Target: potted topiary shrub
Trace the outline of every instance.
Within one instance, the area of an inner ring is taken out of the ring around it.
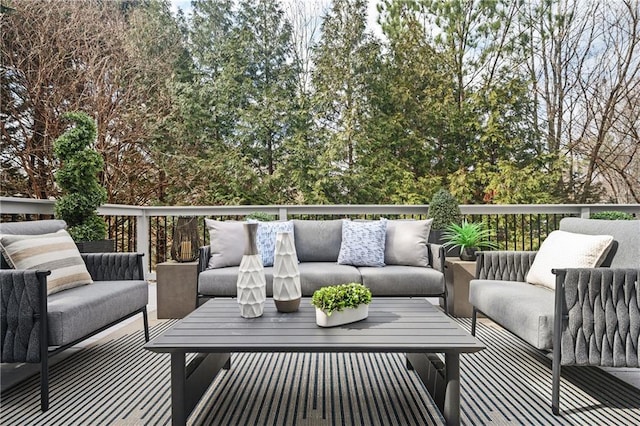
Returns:
[[[498,249],[496,243],[490,240],[492,233],[488,230],[483,222],[471,223],[464,220],[461,225],[453,223],[449,225],[443,233],[443,237],[446,241],[443,245],[446,247],[456,247],[460,249],[460,259],[467,261],[476,261],[476,251],[481,248],[485,248]]]
[[[439,189],[433,196],[429,204],[428,217],[433,219],[429,236],[429,242],[442,245],[447,241],[443,238],[443,234],[449,225],[454,223],[458,225],[461,221],[461,213],[457,199],[448,191],[444,189]],[[449,247],[447,251],[447,255],[454,256],[459,256],[459,250],[454,247]]]
[[[314,292],[311,302],[316,308],[316,324],[322,327],[331,327],[363,320],[368,317],[368,306],[372,299],[371,291],[363,285],[358,283],[348,283],[331,286],[326,286],[319,289]]]
[[[100,184],[97,175],[104,167],[104,161],[102,157],[92,146],[96,138],[96,124],[90,116],[82,112],[68,112],[61,117],[75,124],[54,141],[54,154],[61,162],[61,167],[54,175],[63,195],[55,203],[55,216],[67,223],[69,233],[76,242],[81,252],[113,252],[113,240],[105,240],[107,223],[97,213],[97,208],[107,200],[106,189]]]

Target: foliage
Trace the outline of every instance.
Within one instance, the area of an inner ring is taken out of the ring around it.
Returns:
[[[258,211],[254,211],[244,217],[247,219],[252,219],[262,221],[264,222],[277,220],[275,215],[264,212]]]
[[[335,311],[341,311],[347,308],[356,308],[361,304],[370,304],[372,297],[371,291],[366,287],[359,283],[348,283],[331,286],[325,286],[315,291],[311,300],[312,305],[322,310],[329,316]]]
[[[57,158],[61,161],[62,165],[55,175],[57,182],[61,188],[63,194],[57,201],[55,207],[55,214],[57,218],[65,220],[68,226],[70,235],[77,241],[93,241],[105,239],[106,233],[106,223],[97,213],[96,209],[107,200],[106,190],[100,185],[97,174],[102,172],[104,168],[104,162],[102,156],[91,147],[96,138],[96,126],[94,120],[86,114],[81,112],[68,112],[61,117],[75,123],[75,127],[68,130],[54,141],[54,152]]]
[[[433,218],[432,229],[441,230],[446,229],[451,224],[460,222],[461,215],[457,199],[448,191],[441,188],[433,196],[429,204],[428,217]]]
[[[476,222],[474,223],[464,220],[461,225],[454,223],[450,224],[445,230],[442,237],[448,241],[444,243],[443,246],[448,247],[459,247],[462,251],[466,248],[488,248],[497,249],[497,244],[491,240],[492,235],[483,222]]]
[[[634,216],[628,213],[617,211],[604,211],[591,214],[590,217],[592,219],[619,220],[635,220]]]

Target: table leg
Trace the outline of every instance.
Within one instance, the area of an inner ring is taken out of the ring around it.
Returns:
[[[446,386],[443,415],[448,425],[460,425],[460,382],[459,359],[459,354],[455,353],[445,353]]]
[[[186,377],[185,352],[175,352],[171,354],[171,410],[172,426],[179,426],[186,425],[187,416],[186,413]]]

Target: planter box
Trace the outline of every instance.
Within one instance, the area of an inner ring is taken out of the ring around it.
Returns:
[[[332,327],[355,322],[362,320],[368,317],[368,304],[362,304],[355,308],[347,308],[342,311],[335,311],[328,317],[323,310],[316,308],[316,322],[318,326],[325,327]]]

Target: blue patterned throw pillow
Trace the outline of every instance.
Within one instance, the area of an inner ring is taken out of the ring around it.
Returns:
[[[274,262],[274,258],[276,238],[278,232],[289,232],[293,233],[294,229],[293,222],[289,221],[281,222],[282,221],[264,222],[252,220],[248,220],[249,223],[258,223],[258,227],[256,239],[257,246],[262,258],[263,266],[273,266]]]
[[[356,266],[374,266],[379,267],[384,266],[386,229],[387,219],[380,219],[379,221],[359,222],[355,221],[343,220],[342,227],[342,241],[338,259],[338,264],[346,264]]]

